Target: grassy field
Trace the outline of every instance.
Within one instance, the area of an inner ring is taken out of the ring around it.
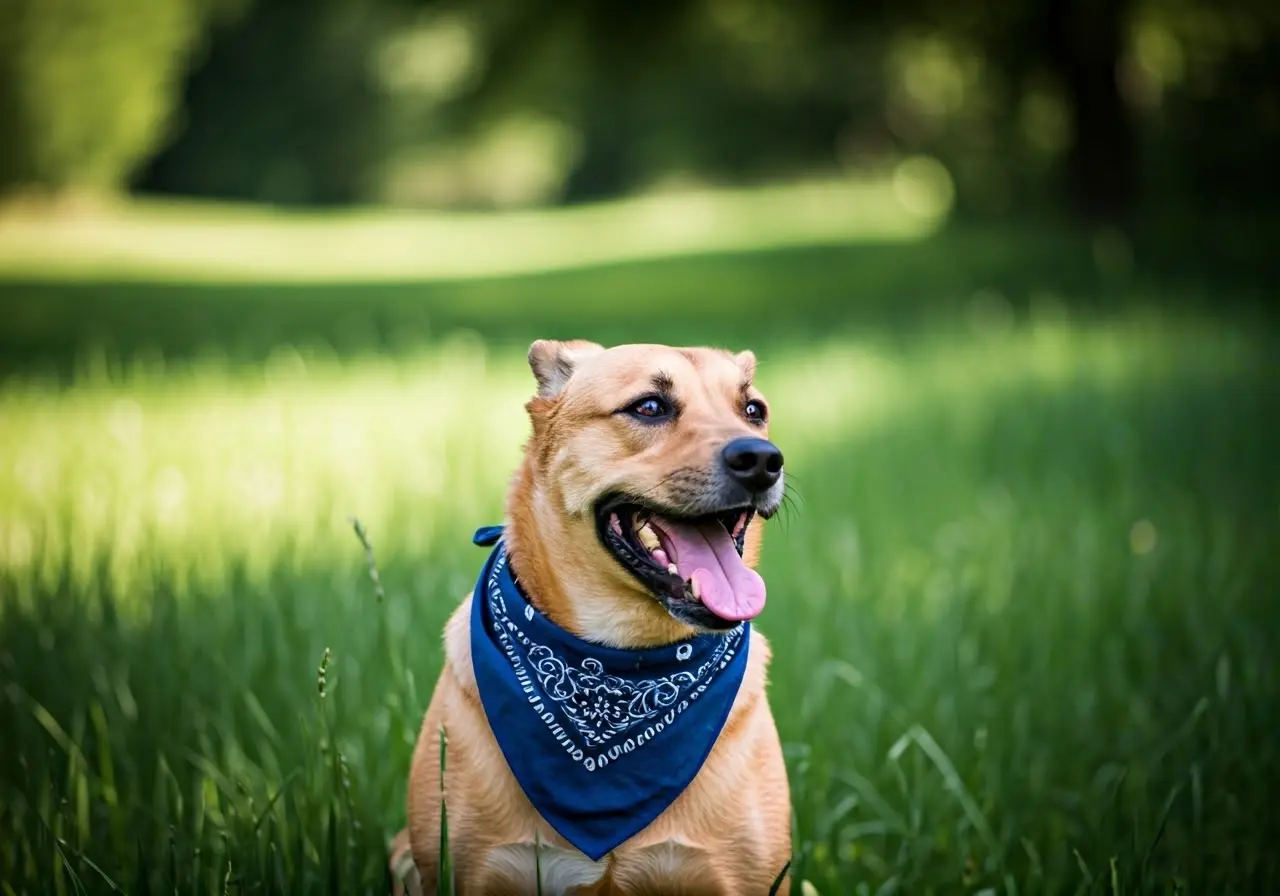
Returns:
[[[1109,281],[1094,245],[1028,237],[1012,244],[959,234],[911,245],[859,245],[636,260],[579,270],[395,284],[188,283],[138,275],[129,283],[24,274],[0,285],[7,369],[0,396],[0,892],[379,892],[387,840],[400,825],[408,759],[440,660],[438,630],[484,559],[469,533],[498,519],[503,488],[527,428],[520,406],[532,388],[522,349],[536,335],[726,343],[756,349],[799,506],[769,528],[763,564],[771,601],[759,624],[775,644],[771,695],[789,760],[796,826],[796,873],[825,893],[1254,893],[1280,889],[1277,584],[1280,580],[1276,330],[1256,315],[1173,301],[1139,280]],[[372,582],[350,515],[369,530],[383,593]]]

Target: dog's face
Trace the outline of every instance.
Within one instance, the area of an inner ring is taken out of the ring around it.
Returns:
[[[538,341],[528,356],[540,390],[528,406],[535,430],[529,446],[532,471],[559,524],[553,530],[570,544],[554,545],[555,554],[566,562],[607,567],[615,582],[641,599],[654,600],[680,623],[720,631],[758,614],[766,601],[764,583],[742,556],[752,557],[760,519],[776,514],[783,498],[783,455],[768,439],[769,407],[754,385],[755,357],[749,352],[734,354],[712,349],[630,344],[606,349],[593,343]]]

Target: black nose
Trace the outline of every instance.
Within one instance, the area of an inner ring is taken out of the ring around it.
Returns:
[[[743,437],[731,441],[722,448],[722,456],[725,467],[731,477],[753,492],[762,492],[773,486],[780,478],[783,465],[783,455],[775,445],[763,438]]]

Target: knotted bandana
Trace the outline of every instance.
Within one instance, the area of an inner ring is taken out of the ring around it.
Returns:
[[[676,644],[650,649],[615,649],[587,642],[558,627],[526,600],[511,572],[500,526],[478,530],[474,543],[494,547],[480,575],[473,596],[471,626],[472,660],[481,703],[503,755],[520,787],[547,823],[594,862],[655,820],[691,782],[709,754],[729,714],[746,668],[751,623],[745,622],[724,633],[702,634]]]

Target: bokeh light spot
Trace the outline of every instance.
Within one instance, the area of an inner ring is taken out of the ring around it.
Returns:
[[[1129,535],[1130,546],[1133,553],[1137,555],[1147,555],[1158,545],[1158,531],[1152,522],[1146,519],[1140,519],[1132,525]]]

